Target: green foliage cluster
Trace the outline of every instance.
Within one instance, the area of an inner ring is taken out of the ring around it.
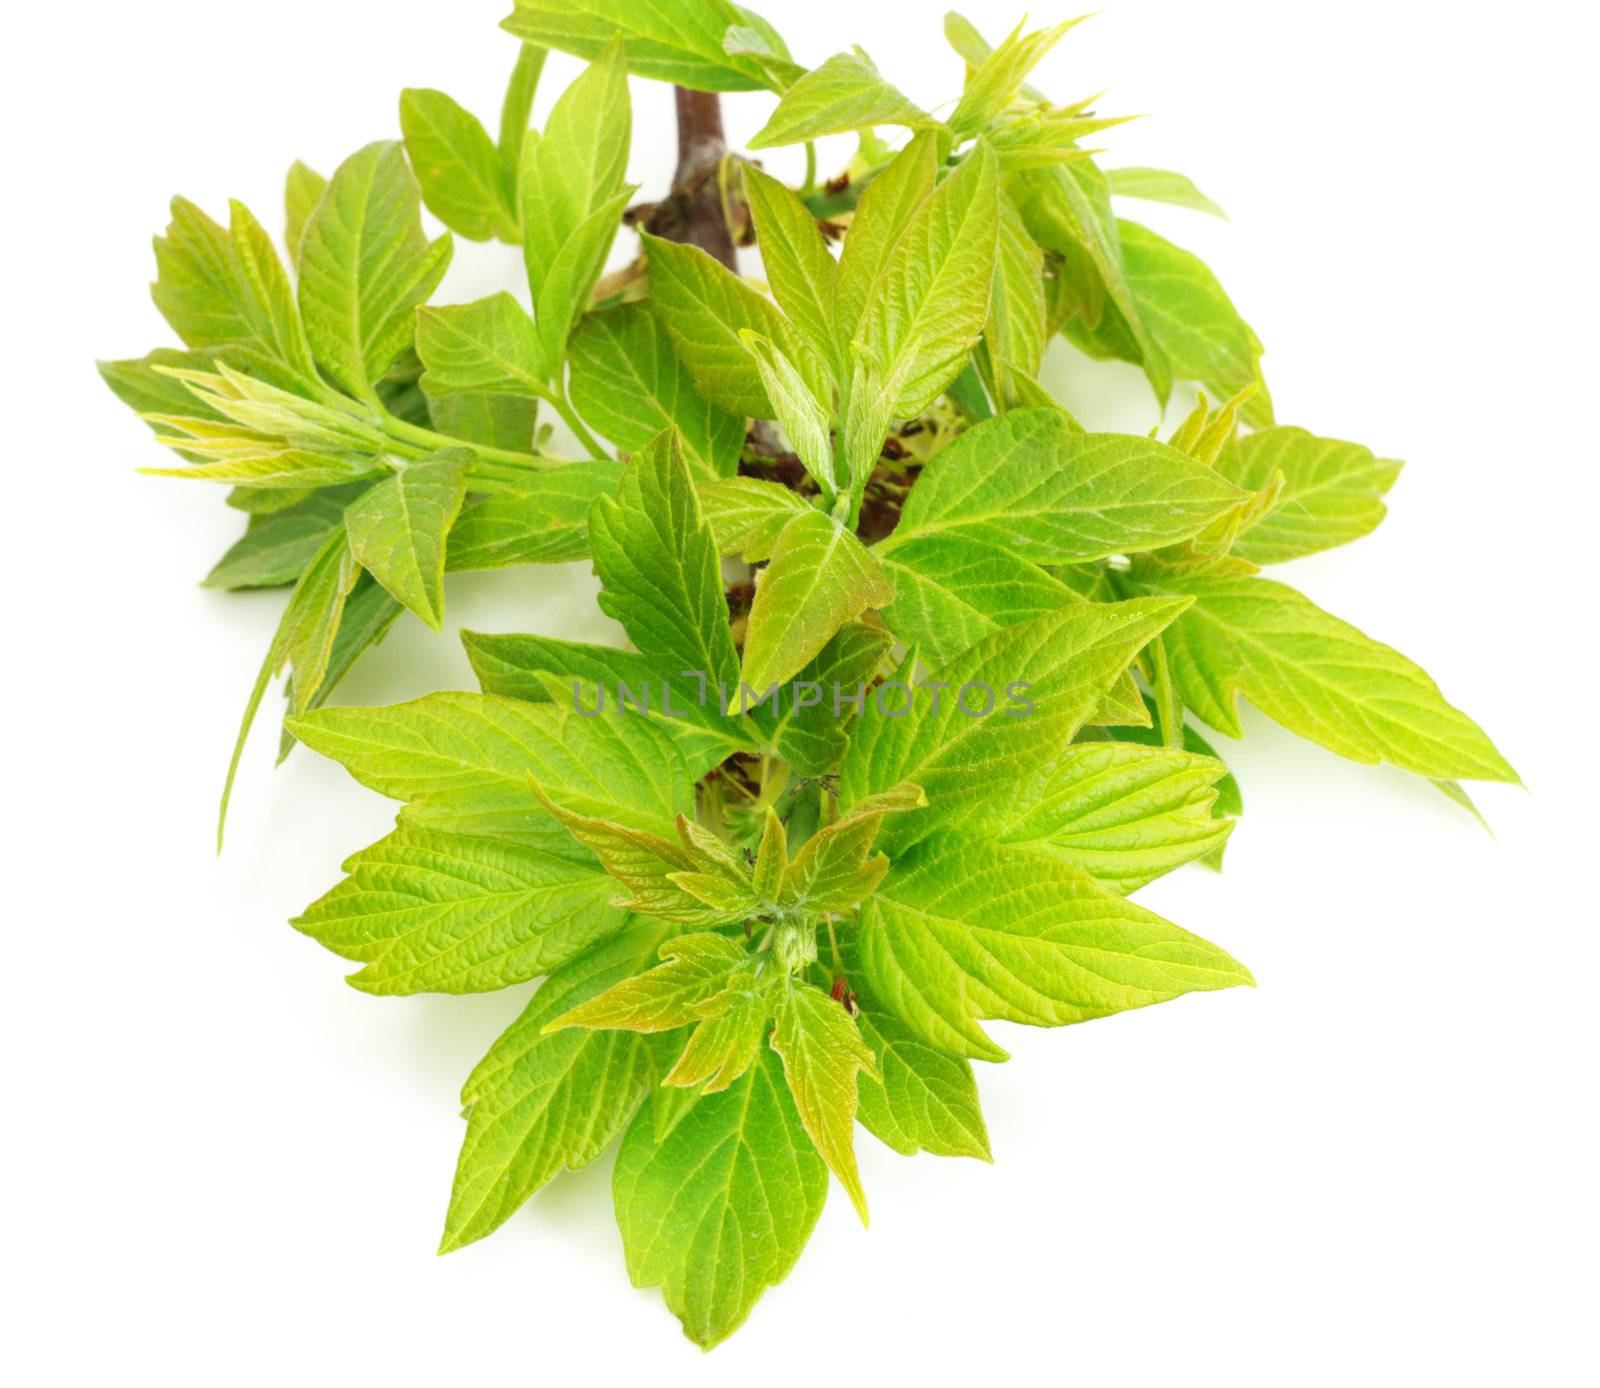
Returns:
[[[288,672],[285,731],[402,805],[394,832],[348,859],[345,878],[294,924],[360,968],[349,981],[371,994],[468,993],[545,981],[464,1085],[467,1129],[444,1228],[445,1251],[487,1235],[557,1173],[592,1161],[619,1139],[614,1195],[631,1277],[661,1290],[695,1342],[717,1344],[798,1258],[834,1176],[866,1219],[853,1135],[858,1124],[895,1150],[990,1158],[971,1062],[1005,1059],[983,1020],[1057,1026],[1252,980],[1230,955],[1128,900],[1129,892],[1189,861],[1217,864],[1241,806],[1238,786],[1196,725],[1237,738],[1239,694],[1285,727],[1348,758],[1413,771],[1467,804],[1460,779],[1515,780],[1491,742],[1417,666],[1260,569],[1359,538],[1378,524],[1399,463],[1274,420],[1255,335],[1200,260],[1112,209],[1138,197],[1218,212],[1186,177],[1153,169],[1103,170],[1082,141],[1116,121],[1032,90],[1027,78],[1070,24],[988,43],[955,14],[945,29],[966,70],[962,96],[943,120],[917,108],[857,49],[804,69],[768,23],[729,0],[520,0],[505,26],[522,40],[497,136],[442,92],[403,93],[400,140],[367,145],[326,179],[297,163],[287,179],[286,259],[240,204],[223,227],[180,198],[157,249],[156,301],[184,346],[102,366],[106,380],[180,457],[170,474],[222,481],[249,525],[205,581],[220,588],[289,587],[285,612],[251,696],[240,744],[274,674]],[[856,131],[860,151],[839,179],[792,189],[736,155],[717,170],[733,226],[759,244],[767,281],[752,284],[699,248],[647,233],[632,267],[601,279],[626,208],[630,73],[707,90],[777,94],[752,150]],[[386,708],[327,707],[329,692],[404,609],[438,629],[447,570],[589,560],[630,648],[467,632],[480,687]],[[1168,439],[1087,432],[1036,380],[1046,344],[1060,337],[1085,354],[1137,363],[1164,404],[1178,380],[1210,392]],[[453,235],[521,245],[528,293],[433,307]],[[528,118],[547,47],[589,60],[537,132]],[[586,456],[552,454],[541,409],[566,421]],[[973,710],[969,690],[1006,691],[1011,701]],[[427,239],[423,203],[451,230]]]

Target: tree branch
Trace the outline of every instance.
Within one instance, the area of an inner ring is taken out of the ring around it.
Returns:
[[[718,168],[727,152],[718,94],[674,87],[678,142],[678,161],[669,198],[652,210],[646,223],[652,232],[665,238],[700,247],[737,274],[736,252],[724,214],[718,184]]]

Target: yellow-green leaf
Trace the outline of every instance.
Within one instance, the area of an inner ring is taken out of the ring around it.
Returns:
[[[1217,947],[1101,887],[1084,870],[1064,861],[948,836],[934,836],[901,857],[877,893],[864,905],[859,933],[861,965],[873,990],[916,1035],[937,1048],[992,1061],[1006,1057],[977,1024],[981,1017],[1044,1026],[1064,1025],[1168,1000],[1184,993],[1252,984],[1250,972]]]
[[[660,948],[662,962],[642,973],[622,980],[602,993],[549,1021],[543,1029],[551,1033],[571,1026],[651,1032],[670,1031],[720,1012],[732,974],[749,963],[750,955],[743,947],[726,937],[708,933],[675,936]]]
[[[760,579],[748,623],[740,679],[743,686],[755,692],[748,702],[757,702],[766,690],[791,678],[818,653],[843,623],[868,608],[883,606],[894,598],[894,589],[869,551],[837,519],[810,509],[789,521],[774,542],[771,560]],[[730,698],[730,712],[744,708],[743,689]]]
[[[1386,761],[1430,779],[1478,779],[1515,782],[1518,776],[1474,721],[1445,700],[1434,681],[1407,657],[1325,612],[1292,588],[1262,578],[1189,575],[1163,584],[1194,599],[1162,638],[1183,703],[1208,724],[1233,737],[1242,735],[1234,703],[1239,693],[1285,727],[1355,761],[1372,764]]]
[[[827,1191],[827,1167],[808,1136],[786,1086],[777,1054],[763,1047],[755,1063],[729,1089],[701,1097],[659,1138],[652,1113],[639,1114],[622,1140],[613,1180],[613,1195],[630,1277],[636,1286],[661,1286],[668,1306],[679,1317],[690,1340],[706,1349],[722,1341],[742,1324],[760,1295],[790,1272],[821,1212]]]
[[[1382,498],[1400,473],[1400,461],[1378,457],[1359,444],[1315,436],[1300,428],[1285,426],[1258,431],[1226,444],[1216,464],[1218,472],[1249,491],[1267,488],[1280,473],[1285,481],[1270,512],[1252,520],[1233,541],[1230,552],[1244,559],[1263,564],[1285,561],[1357,539],[1373,530],[1387,514]]]
[[[837,373],[841,361],[834,316],[836,266],[812,214],[790,189],[751,165],[744,170],[744,185],[754,218],[764,271],[774,298],[809,346]]]
[[[962,368],[981,331],[988,311],[996,255],[999,211],[995,163],[992,151],[982,142],[934,192],[911,219],[867,297],[856,340],[881,375],[894,416],[910,416],[923,410]]]
[[[869,57],[859,47],[852,52],[836,54],[789,86],[766,125],[747,144],[752,150],[816,140],[824,136],[888,125],[901,125],[915,128],[932,124],[933,119],[882,78]]]
[[[744,421],[700,395],[665,330],[645,303],[628,303],[583,316],[573,333],[567,350],[571,368],[569,390],[573,405],[591,426],[621,448],[634,453],[644,448],[665,429],[676,429],[695,478],[727,477],[735,470],[745,439]]]
[[[400,95],[400,122],[408,156],[428,209],[454,232],[476,242],[498,238],[515,242],[519,237],[518,214],[512,196],[512,188],[498,150],[480,121],[444,92],[425,88],[407,88]]]
[[[774,305],[700,249],[644,235],[650,268],[651,307],[671,337],[678,355],[704,396],[738,417],[773,418],[773,411],[758,369],[738,334],[747,329],[775,343],[801,370],[802,376],[820,399],[827,390],[827,374]]]
[[[740,337],[755,362],[776,419],[801,462],[821,490],[825,502],[830,503],[836,492],[829,411],[807,385],[797,368],[770,340],[748,330],[741,330]]]
[[[429,244],[421,228],[419,191],[398,141],[370,143],[339,166],[306,226],[300,249],[298,301],[308,337],[320,365],[348,391],[370,399],[374,385],[414,337],[416,311],[435,289],[451,258],[449,234]]]
[[[437,631],[442,625],[446,540],[465,500],[466,477],[473,458],[467,450],[447,449],[410,464],[364,493],[346,510],[345,523],[353,556],[395,598]]]
[[[654,1062],[645,1037],[627,1032],[574,1030],[545,1035],[546,1022],[648,963],[661,939],[661,927],[633,929],[554,972],[518,1019],[499,1037],[467,1080],[460,1095],[468,1125],[456,1169],[440,1252],[451,1252],[492,1232],[562,1169],[580,1169],[607,1150],[640,1106],[653,1078]]]
[[[847,1191],[864,1225],[869,1216],[852,1143],[857,1105],[857,1071],[875,1072],[873,1057],[845,1008],[817,989],[799,983],[783,993],[771,1043],[782,1059],[785,1078],[804,1127],[822,1156]]]

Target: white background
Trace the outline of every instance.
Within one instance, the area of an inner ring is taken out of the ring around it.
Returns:
[[[1210,259],[1263,340],[1280,417],[1409,460],[1377,536],[1281,572],[1318,600],[1419,660],[1497,739],[1528,785],[1481,792],[1497,840],[1418,782],[1341,762],[1255,718],[1232,757],[1249,803],[1222,876],[1184,870],[1142,898],[1250,963],[1261,983],[1061,1032],[997,1028],[1015,1059],[980,1074],[997,1164],[898,1157],[862,1135],[871,1233],[834,1198],[797,1271],[708,1359],[683,1340],[655,1293],[630,1290],[608,1205],[608,1163],[560,1181],[483,1245],[433,1257],[458,1140],[457,1086],[525,996],[372,1000],[343,985],[341,965],[283,922],[333,881],[342,856],[382,834],[393,808],[303,751],[273,773],[270,714],[248,752],[225,857],[211,854],[213,804],[241,703],[283,597],[202,592],[195,583],[240,526],[213,489],[135,476],[161,453],[92,374],[92,356],[133,356],[169,339],[144,290],[167,196],[180,190],[215,212],[238,195],[277,228],[282,170],[297,156],[326,171],[362,142],[394,134],[400,86],[439,85],[492,118],[513,53],[497,0],[279,0],[271,6],[97,3],[27,7],[9,20],[5,102],[6,746],[5,1230],[10,1381],[20,1384],[614,1383],[968,1381],[980,1374],[1088,1384],[1594,1383],[1595,1279],[1594,321],[1592,25],[1580,6],[1121,0],[1063,42],[1036,79],[1063,100],[1111,86],[1105,107],[1154,117],[1103,137],[1110,162],[1184,169],[1233,214],[1231,225],[1168,208],[1140,215]],[[857,41],[918,101],[951,99],[960,81],[933,3],[768,0],[765,11],[807,63]],[[597,634],[584,565],[451,580],[450,627]],[[385,702],[470,681],[457,644],[407,619],[341,691],[350,702]],[[1050,380],[1092,426],[1148,429],[1154,415],[1131,369],[1060,366]],[[672,160],[668,90],[637,82],[634,177],[658,192]],[[445,294],[465,299],[517,281],[516,252],[461,246]],[[770,98],[729,100],[730,137],[754,133]],[[536,119],[577,66],[551,60]],[[988,3],[973,14],[993,36],[1020,15]]]

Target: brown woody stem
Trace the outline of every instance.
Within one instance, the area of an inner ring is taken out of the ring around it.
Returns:
[[[731,270],[737,272],[736,250],[724,214],[718,186],[718,167],[727,153],[718,94],[674,87],[678,142],[678,159],[670,200],[677,215],[661,231],[669,238],[700,247]]]

